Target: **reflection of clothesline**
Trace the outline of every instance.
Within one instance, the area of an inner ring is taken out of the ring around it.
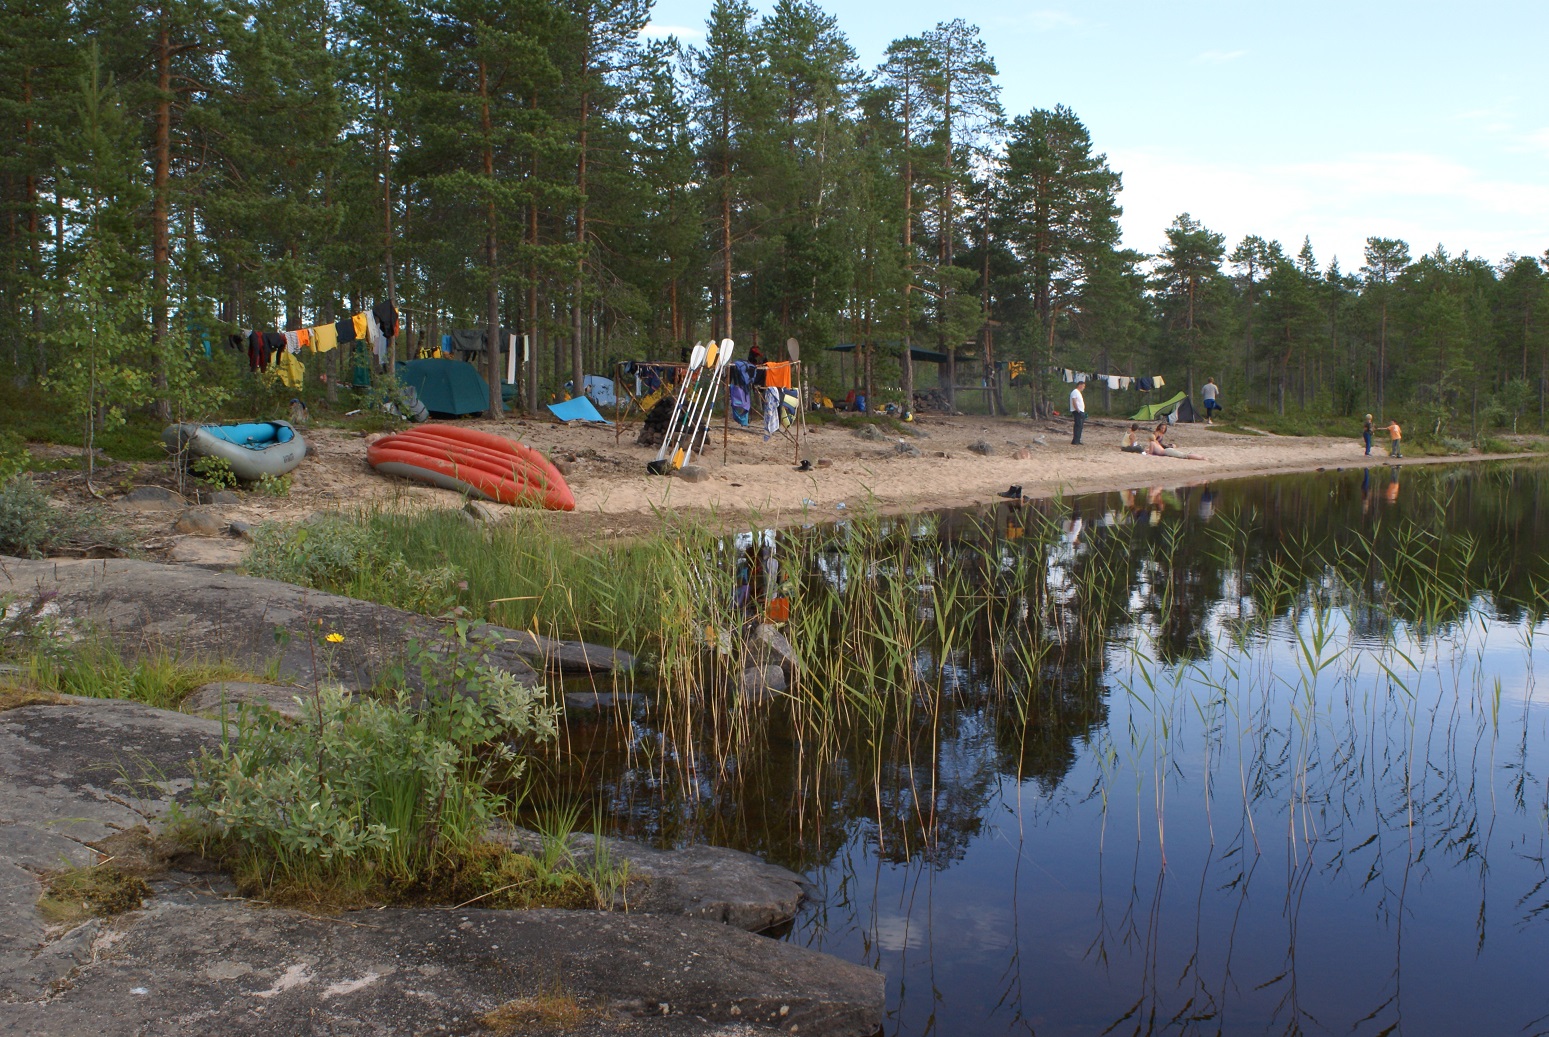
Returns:
[[[1061,369],[1065,383],[1084,382],[1105,384],[1109,389],[1116,390],[1128,389],[1132,386],[1142,392],[1163,388],[1166,383],[1162,375],[1135,377],[1104,373],[1092,374],[1067,368]]]

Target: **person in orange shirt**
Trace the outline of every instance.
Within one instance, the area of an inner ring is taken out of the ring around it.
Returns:
[[[1401,458],[1402,429],[1396,421],[1392,421],[1387,427],[1390,437],[1390,444],[1391,456],[1395,458]]]

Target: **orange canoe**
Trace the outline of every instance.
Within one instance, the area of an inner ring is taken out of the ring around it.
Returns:
[[[367,460],[378,472],[419,480],[467,494],[513,505],[539,506],[552,510],[574,511],[575,501],[561,473],[541,452],[502,436],[455,426],[426,424],[384,437],[367,447]]]

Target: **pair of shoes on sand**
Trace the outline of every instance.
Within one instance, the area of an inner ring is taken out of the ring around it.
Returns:
[[[999,497],[1016,500],[1019,500],[1024,496],[1021,484],[1013,484],[1009,489],[998,494]]]

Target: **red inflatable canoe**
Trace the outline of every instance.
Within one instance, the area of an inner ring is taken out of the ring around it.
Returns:
[[[367,447],[367,461],[380,473],[414,479],[507,504],[539,506],[552,510],[574,511],[574,498],[562,475],[541,452],[505,437],[456,426],[426,424],[384,437]]]

